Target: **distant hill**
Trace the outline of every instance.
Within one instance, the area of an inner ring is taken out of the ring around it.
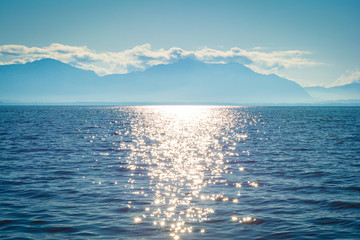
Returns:
[[[98,76],[93,72],[80,69],[77,68],[53,59],[44,59],[24,64],[4,65],[0,67],[0,101],[41,102],[68,101],[73,101],[80,100],[84,98],[90,98],[88,91],[93,92],[92,85],[98,80]]]
[[[127,74],[114,74],[101,77],[90,71],[82,70],[52,59],[44,59],[30,63],[0,66],[0,101],[35,102],[66,102],[73,101],[96,102],[190,102],[247,103],[304,103],[312,100],[306,91],[296,83],[275,75],[264,75],[256,73],[244,66],[236,63],[220,64],[209,64],[198,61],[187,59],[171,64],[154,66],[142,72],[134,72]]]
[[[345,85],[327,88],[323,87],[307,87],[305,88],[308,93],[316,100],[320,101],[333,100],[347,100],[360,99],[360,83],[353,83]]]

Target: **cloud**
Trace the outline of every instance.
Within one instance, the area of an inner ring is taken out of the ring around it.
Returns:
[[[323,64],[316,61],[313,61],[303,56],[309,54],[309,52],[297,50],[267,52],[262,48],[257,47],[251,50],[246,50],[234,47],[226,51],[208,48],[203,48],[196,50],[185,50],[181,48],[175,47],[166,50],[162,48],[154,51],[148,43],[126,50],[119,52],[97,52],[85,46],[71,46],[58,43],[54,43],[46,47],[29,47],[22,45],[4,45],[0,46],[0,59],[7,59],[7,61],[0,61],[0,65],[22,63],[24,63],[45,58],[52,58],[82,69],[92,70],[101,75],[116,73],[125,73],[144,70],[155,65],[172,63],[185,58],[190,58],[209,63],[222,63],[237,62],[245,65],[257,72],[266,74],[275,73],[277,74],[280,69],[297,67],[299,68],[315,66]]]
[[[354,70],[356,71],[346,70],[346,73],[341,75],[341,76],[332,83],[329,87],[340,86],[356,82],[360,82],[360,70],[358,69]]]

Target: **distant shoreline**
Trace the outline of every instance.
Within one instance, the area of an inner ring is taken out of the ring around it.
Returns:
[[[265,106],[360,106],[360,100],[341,100],[339,101],[328,101],[309,103],[229,103],[207,102],[0,102],[0,106],[147,106],[172,105],[176,106],[183,105],[192,106],[190,105],[211,106]]]

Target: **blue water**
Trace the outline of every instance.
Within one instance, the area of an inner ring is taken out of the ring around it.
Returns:
[[[360,107],[222,107],[188,106],[88,107],[2,106],[0,113],[0,239],[222,239],[360,239]]]

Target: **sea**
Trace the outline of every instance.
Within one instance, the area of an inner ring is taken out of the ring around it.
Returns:
[[[360,107],[290,106],[252,107],[230,106],[156,106],[0,106],[0,239],[360,239]]]

